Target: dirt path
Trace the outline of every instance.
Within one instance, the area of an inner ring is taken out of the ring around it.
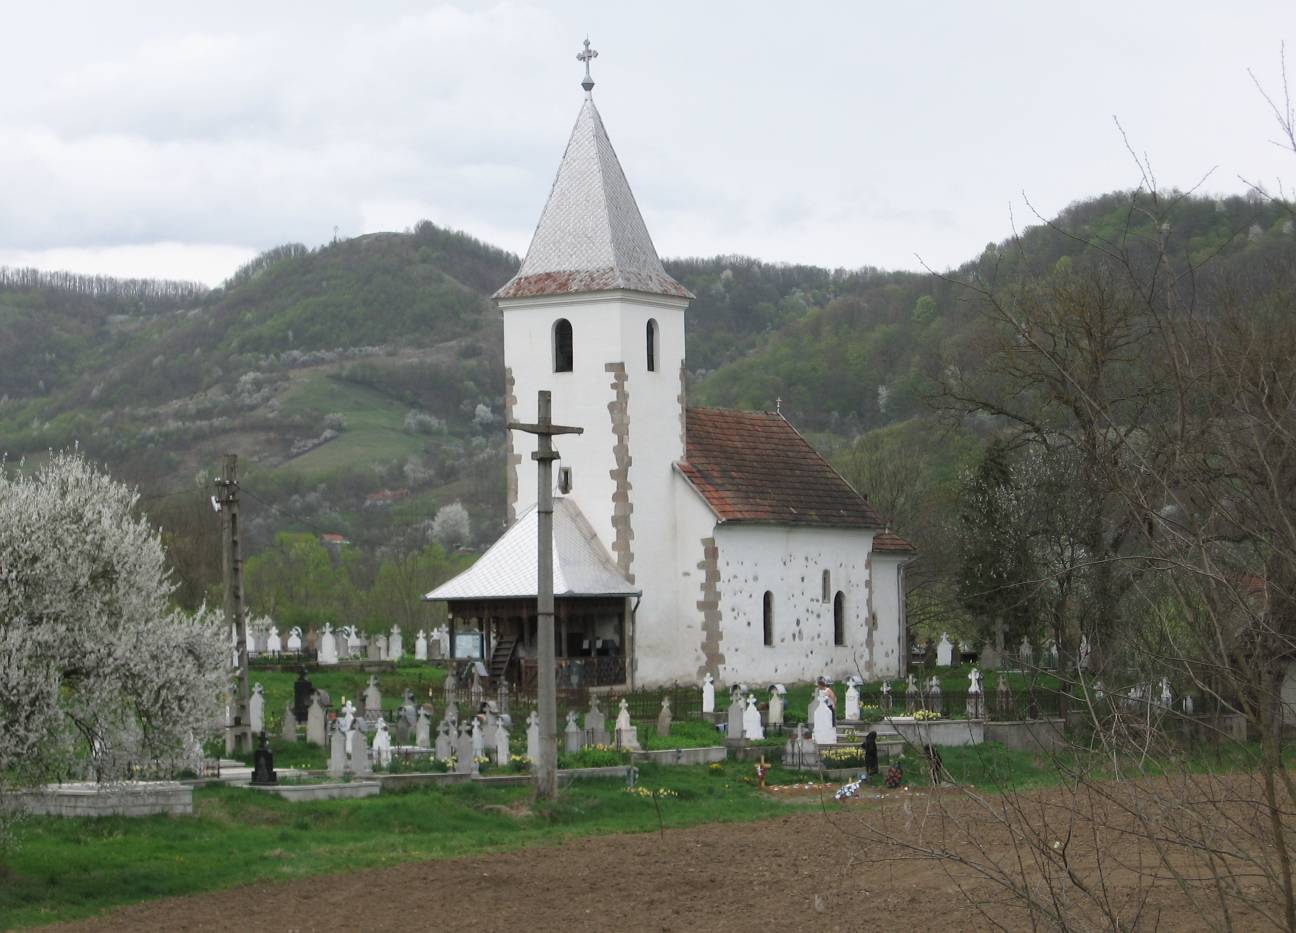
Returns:
[[[829,815],[802,812],[760,823],[710,825],[658,834],[604,836],[476,858],[412,863],[390,868],[249,887],[151,902],[117,910],[96,920],[44,928],[59,931],[311,931],[537,930],[574,931],[789,931],[886,930],[961,931],[992,928],[988,916],[1008,930],[1029,927],[998,885],[968,870],[952,875],[949,862],[906,858],[904,850],[864,836],[870,827],[939,838],[944,820],[916,798],[834,808]],[[1158,888],[1149,902],[1148,929],[1201,929],[1201,919],[1177,890]],[[979,842],[1008,855],[1003,838],[991,822],[976,830]]]

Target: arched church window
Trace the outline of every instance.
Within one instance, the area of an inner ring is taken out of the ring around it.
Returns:
[[[833,600],[833,637],[835,646],[845,646],[845,627],[844,592],[838,591]]]
[[[573,372],[573,335],[571,323],[565,319],[560,319],[554,324],[552,337],[553,353],[553,372]]]
[[[825,603],[829,602],[831,591],[831,580],[830,571],[825,569],[822,573],[822,578],[821,601]]]
[[[773,631],[773,595],[771,591],[765,591],[763,599],[763,644],[770,647],[774,644]]]
[[[657,322],[651,318],[646,324],[646,355],[647,371],[654,373],[657,369],[658,345],[658,336],[659,328]]]

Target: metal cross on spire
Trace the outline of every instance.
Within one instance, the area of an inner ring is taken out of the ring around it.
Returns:
[[[591,48],[590,41],[588,35],[583,44],[585,49],[577,54],[577,60],[585,63],[585,75],[581,85],[588,95],[592,90],[594,83],[590,73],[590,62],[600,54],[595,50]]]

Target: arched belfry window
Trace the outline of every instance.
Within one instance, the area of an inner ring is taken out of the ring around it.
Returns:
[[[844,593],[838,590],[833,601],[833,642],[835,646],[845,646],[845,626]]]
[[[650,319],[646,326],[646,370],[654,373],[657,369],[657,362],[659,347],[659,328],[655,319]]]
[[[553,372],[573,372],[573,335],[571,323],[565,319],[559,319],[553,326],[552,342],[553,350]]]
[[[763,599],[763,644],[770,647],[774,644],[773,629],[773,595],[771,591],[765,591]]]

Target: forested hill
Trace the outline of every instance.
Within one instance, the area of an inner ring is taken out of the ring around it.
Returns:
[[[311,249],[289,245],[264,253],[215,290],[188,283],[138,282],[0,270],[0,448],[11,462],[77,443],[123,478],[141,484],[150,514],[174,528],[201,521],[211,474],[225,451],[240,452],[254,506],[247,511],[250,549],[264,548],[281,529],[341,533],[360,544],[409,549],[427,541],[432,516],[444,505],[460,500],[471,515],[470,543],[486,544],[499,533],[503,513],[502,346],[499,317],[488,296],[517,270],[518,257],[425,221],[409,233],[368,235]],[[1056,220],[1056,228],[1035,227],[1014,243],[995,244],[949,276],[772,264],[737,256],[667,261],[667,269],[697,296],[687,314],[691,401],[768,409],[781,397],[784,411],[829,451],[843,451],[857,434],[909,423],[923,411],[932,375],[947,349],[972,333],[977,315],[973,283],[1007,282],[1115,243],[1131,222],[1136,236],[1164,234],[1132,222],[1127,193],[1076,204]],[[1242,199],[1184,198],[1172,210],[1174,248],[1186,261],[1220,253],[1220,268],[1239,267],[1296,242],[1281,206]],[[208,549],[184,572],[197,578],[214,573]]]

